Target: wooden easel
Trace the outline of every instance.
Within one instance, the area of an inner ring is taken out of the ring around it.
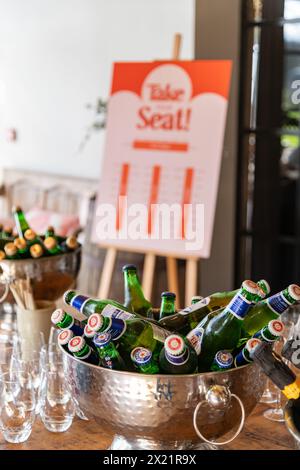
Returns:
[[[185,299],[183,305],[180,301],[177,262],[176,258],[168,255],[166,258],[167,278],[168,290],[176,294],[176,307],[179,308],[190,304],[192,296],[197,294],[197,259],[193,258],[186,258],[186,265],[185,288]],[[108,298],[117,253],[117,249],[114,247],[108,247],[105,258],[98,292],[98,298]],[[143,270],[142,285],[145,296],[148,300],[151,300],[155,267],[156,257],[158,253],[150,252],[145,254],[144,266]],[[174,37],[173,47],[172,60],[179,60],[182,38],[181,34],[176,33]]]

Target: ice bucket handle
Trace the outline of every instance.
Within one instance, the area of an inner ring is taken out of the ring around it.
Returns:
[[[239,435],[243,428],[245,420],[245,411],[244,406],[240,398],[235,394],[231,394],[230,390],[226,386],[215,385],[210,388],[206,394],[206,399],[198,403],[194,411],[193,418],[193,423],[195,431],[200,439],[209,444],[217,446],[222,446],[230,443]],[[229,405],[232,397],[236,399],[240,406],[241,410],[241,419],[240,424],[237,430],[233,436],[229,439],[222,442],[218,442],[210,440],[204,437],[198,428],[197,422],[197,418],[199,410],[202,405],[206,403],[213,407],[220,408],[220,407],[225,408]]]

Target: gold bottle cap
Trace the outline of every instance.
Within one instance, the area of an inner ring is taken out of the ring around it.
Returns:
[[[4,232],[8,234],[12,234],[13,230],[12,227],[6,226],[5,226],[3,230]]]
[[[0,250],[0,261],[6,258],[6,255],[4,251],[2,250]]]
[[[50,250],[54,249],[57,245],[57,242],[55,238],[53,237],[48,237],[44,240],[44,244],[47,249]]]
[[[24,234],[24,236],[26,240],[31,241],[35,239],[36,237],[36,233],[31,229],[27,229]]]
[[[4,247],[4,250],[7,256],[13,256],[17,254],[17,248],[13,242],[9,242],[11,243],[7,243]]]
[[[48,226],[47,231],[50,232],[54,232],[55,230],[53,226]]]
[[[13,213],[18,212],[22,212],[22,208],[18,205],[14,206],[13,205],[12,211]]]
[[[27,246],[26,241],[24,238],[18,237],[14,240],[14,243],[18,250],[24,250],[26,247]]]
[[[78,242],[76,237],[74,236],[69,236],[66,240],[66,244],[69,249],[74,250],[78,247]]]
[[[33,258],[38,258],[42,256],[43,254],[43,250],[40,244],[35,244],[30,247],[30,253]]]

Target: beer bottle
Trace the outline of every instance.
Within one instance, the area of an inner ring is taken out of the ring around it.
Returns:
[[[209,370],[209,369],[217,352],[222,349],[233,350],[237,345],[241,335],[241,329],[244,318],[259,292],[259,287],[253,281],[245,280],[240,290],[226,307],[208,323],[205,330],[198,327],[187,335],[188,339],[195,348],[199,356],[199,371]]]
[[[21,258],[25,258],[28,257],[29,253],[28,247],[26,242],[24,238],[22,237],[17,237],[16,239],[15,237],[14,243],[16,247]]]
[[[14,216],[15,224],[17,229],[18,237],[23,238],[24,238],[24,235],[27,230],[30,230],[30,227],[27,221],[23,211],[20,206],[15,206],[12,211]]]
[[[3,226],[2,222],[1,224],[0,222],[0,240],[2,238]]]
[[[191,300],[191,305],[193,305],[201,301],[202,299],[203,301],[203,297],[201,296],[193,296]]]
[[[125,368],[124,362],[121,357],[112,340],[110,333],[106,332],[107,333],[101,333],[94,336],[93,342],[100,359],[99,365],[106,368],[118,370],[124,370]]]
[[[265,326],[270,320],[279,318],[280,315],[286,311],[292,305],[300,301],[300,287],[295,284],[291,284],[284,290],[258,303],[250,309],[243,323],[243,331],[250,335],[252,335]]]
[[[61,251],[65,253],[74,251],[78,248],[79,244],[76,237],[74,236],[68,236],[67,239],[60,244]]]
[[[64,302],[68,305],[70,305],[77,310],[83,313],[88,317],[93,313],[101,313],[103,316],[120,318],[125,320],[137,317],[142,319],[146,319],[144,317],[136,313],[129,312],[126,307],[119,303],[113,300],[109,299],[94,299],[78,293],[72,290],[70,290],[64,293]],[[156,323],[153,319],[151,322]]]
[[[32,258],[38,258],[42,257],[44,252],[42,246],[40,244],[36,243],[34,244],[32,244],[29,248],[30,254]]]
[[[174,334],[172,334],[165,339],[164,346],[160,353],[159,360],[159,366],[162,372],[169,374],[189,374],[197,372],[198,359],[195,350],[187,344],[181,336]]]
[[[267,342],[263,342],[252,352],[252,360],[257,363],[268,377],[282,392],[288,399],[298,400],[300,396],[300,377],[297,378],[293,371],[285,364],[280,356],[273,351],[271,346]]]
[[[12,236],[13,229],[11,227],[7,226],[6,225],[3,229],[2,233],[2,237],[5,238],[11,238]]]
[[[68,329],[61,331],[58,336],[58,344],[62,346],[65,351],[69,352],[68,348],[68,344],[70,341],[74,336],[74,334],[72,330]]]
[[[154,361],[152,352],[149,349],[141,347],[135,347],[131,352],[130,356],[133,363],[136,369],[140,372],[146,374],[158,374],[159,372],[159,368],[158,364]]]
[[[4,249],[6,256],[7,259],[19,259],[20,257],[17,248],[13,242],[10,242],[5,244]]]
[[[99,365],[99,358],[97,354],[86,342],[83,337],[84,336],[74,336],[70,341],[68,344],[69,353],[70,351],[74,356],[83,361],[94,365]]]
[[[153,352],[158,352],[163,345],[165,338],[170,335],[170,332],[148,321],[137,318],[133,318],[125,320],[119,317],[104,317],[103,315],[95,313],[89,316],[88,322],[89,328],[99,333],[106,332],[110,333],[113,341],[117,341],[124,352],[129,353],[136,347],[141,346],[148,348]]]
[[[69,329],[73,332],[75,336],[82,336],[84,333],[84,329],[86,322],[87,321],[80,321],[76,319],[70,314],[65,312],[60,308],[58,308],[52,313],[51,318],[52,323],[59,328],[63,330]]]
[[[233,364],[233,358],[232,354],[228,351],[224,350],[221,350],[216,353],[215,357],[211,366],[211,371],[223,371],[231,368]]]
[[[175,302],[176,296],[174,293],[170,292],[163,292],[161,295],[161,303],[159,319],[161,319],[171,315],[175,313]]]
[[[0,261],[4,260],[6,257],[6,255],[4,251],[2,250],[0,250]]]
[[[124,294],[125,298],[124,302],[124,306],[131,311],[137,313],[142,316],[146,317],[150,315],[151,317],[151,312],[152,306],[150,302],[145,299],[139,279],[137,275],[137,270],[135,265],[126,265],[123,267],[124,279]]]
[[[48,226],[45,232],[44,237],[45,239],[49,237],[54,237],[55,239],[55,230],[53,226]]]
[[[284,323],[279,320],[271,320],[267,325],[253,335],[254,338],[258,338],[262,341],[270,342],[274,342],[283,336],[284,330]]]
[[[24,234],[24,237],[29,247],[33,245],[38,244],[42,245],[43,244],[41,239],[38,236],[35,231],[31,229],[27,229]]]
[[[238,367],[253,362],[252,355],[252,354],[257,346],[261,343],[261,340],[257,338],[252,338],[248,340],[246,344],[239,353],[235,356],[234,361],[234,367]]]
[[[61,248],[59,246],[55,237],[52,237],[50,236],[44,239],[44,245],[48,253],[49,253],[52,255],[61,254],[62,252]]]

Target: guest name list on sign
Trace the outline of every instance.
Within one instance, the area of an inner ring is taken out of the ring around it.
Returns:
[[[93,229],[93,240],[101,244],[131,251],[153,252],[180,257],[209,257],[210,253],[227,110],[231,68],[231,61],[168,61],[143,63],[115,63],[108,113],[106,142]],[[108,213],[111,206],[115,208],[115,214]]]

